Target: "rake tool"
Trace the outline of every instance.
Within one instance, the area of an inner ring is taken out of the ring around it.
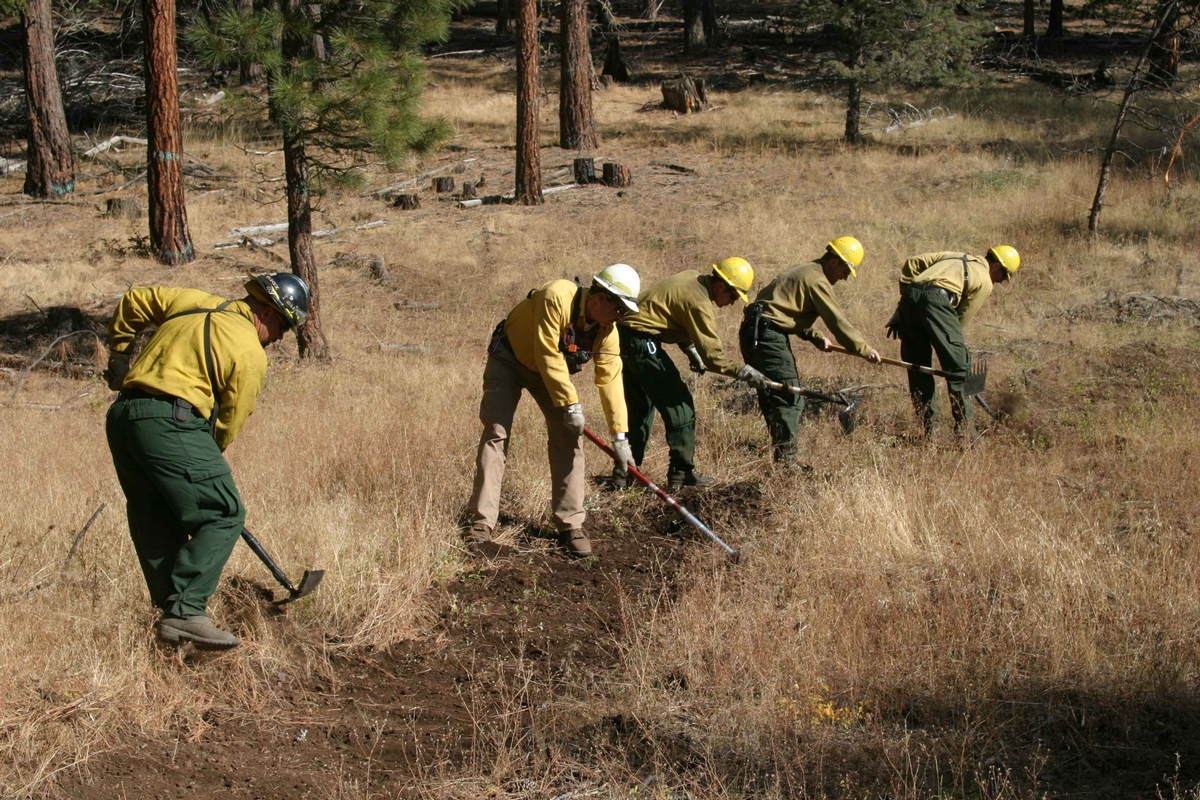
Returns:
[[[690,524],[725,550],[735,564],[740,562],[740,552],[731,547],[715,534],[694,515],[675,499],[655,484],[643,473],[631,465],[627,468],[629,473],[640,482],[666,502]],[[616,456],[613,450],[591,430],[585,427],[583,434],[615,461]]]
[[[283,588],[287,590],[288,597],[274,603],[278,607],[299,599],[313,593],[324,578],[325,570],[305,570],[298,586],[292,584],[288,577],[269,555],[256,538],[244,527],[241,533],[241,537],[255,554],[264,564]]]
[[[825,402],[845,406],[836,413],[844,433],[849,434],[853,432],[857,424],[858,398],[849,399],[841,389],[834,394],[828,394],[816,391],[786,385],[775,381],[767,380],[765,385],[775,390],[786,390],[800,396]]]
[[[897,359],[881,358],[882,363],[949,379],[963,379],[963,391],[966,396],[979,396],[985,389],[988,367],[986,359],[973,360],[970,369],[965,372],[952,372],[919,365]],[[840,346],[830,345],[829,350],[845,354],[857,356],[858,355]]]

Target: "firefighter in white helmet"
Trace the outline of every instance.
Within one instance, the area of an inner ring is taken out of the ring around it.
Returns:
[[[622,367],[616,321],[638,310],[639,276],[628,264],[611,264],[594,277],[589,287],[567,280],[553,280],[531,291],[494,330],[484,373],[480,418],[484,428],[478,445],[475,481],[468,511],[470,523],[466,536],[473,544],[490,540],[498,520],[500,494],[513,418],[523,390],[530,392],[546,420],[552,487],[552,513],[562,546],[575,558],[591,555],[591,545],[582,529],[585,517],[584,411],[570,377],[591,361],[594,365],[594,379],[614,442],[615,466],[623,470],[634,463],[627,437],[628,421],[621,376]]]

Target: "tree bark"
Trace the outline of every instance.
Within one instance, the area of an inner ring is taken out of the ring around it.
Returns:
[[[537,13],[536,0],[516,0],[517,56],[516,62],[517,80],[517,132],[515,200],[525,206],[543,203],[540,167],[538,120],[538,104],[539,85]]]
[[[1173,4],[1172,9],[1159,11],[1158,15],[1163,22],[1158,33],[1153,40],[1155,45],[1151,48],[1149,74],[1152,79],[1167,86],[1177,80],[1180,55],[1181,36],[1178,28],[1179,22],[1179,10],[1177,4]]]
[[[496,23],[496,34],[499,36],[506,36],[510,34],[511,30],[512,6],[513,0],[497,0]]]
[[[152,250],[159,261],[170,266],[191,262],[195,256],[187,221],[181,159],[183,154],[177,78],[175,0],[144,0],[143,11],[145,30],[145,63],[148,169],[147,178],[150,238]]]
[[[311,294],[310,308],[306,322],[297,332],[300,357],[327,361],[330,356],[329,347],[321,325],[317,266],[313,250],[310,188],[304,138],[300,136],[284,133],[284,152],[288,221],[288,244],[292,271],[308,284]]]
[[[1121,131],[1136,93],[1145,86],[1141,73],[1159,36],[1168,23],[1177,6],[1177,0],[1167,0],[1162,9],[1155,28],[1151,34],[1130,76],[1118,110],[1116,120],[1102,159],[1097,188],[1088,218],[1088,231],[1094,237],[1098,231],[1098,223],[1119,142]]]
[[[699,55],[704,53],[708,46],[706,35],[703,4],[705,0],[683,0],[684,42],[684,54],[689,55]]]
[[[1036,35],[1036,0],[1024,0],[1023,9],[1023,37],[1032,40]]]
[[[23,193],[35,197],[60,197],[74,190],[74,153],[69,135],[55,61],[53,22],[50,0],[29,0],[21,20],[25,33],[24,66],[25,93],[29,125],[26,171]]]
[[[241,85],[248,86],[261,82],[264,76],[262,65],[250,62],[243,62],[239,64],[239,80]],[[254,0],[238,0],[238,8],[241,13],[248,16],[254,13],[255,9],[255,5]]]
[[[857,78],[851,78],[848,83],[846,111],[845,140],[848,144],[860,144],[863,139],[861,132],[861,94],[862,90],[861,81]],[[860,68],[864,65],[865,59],[864,49],[860,44],[856,44],[852,55],[846,62],[846,66],[852,69]]]
[[[1050,0],[1049,19],[1047,33],[1047,37],[1053,39],[1062,39],[1064,32],[1063,20],[1064,12],[1064,0]]]
[[[594,74],[588,33],[587,0],[564,0],[562,7],[561,30],[561,70],[559,120],[560,126],[560,146],[565,149],[594,149],[599,145],[595,128],[591,92],[592,79]]]
[[[662,0],[644,0],[642,18],[648,20],[653,21],[658,19],[660,7]]]

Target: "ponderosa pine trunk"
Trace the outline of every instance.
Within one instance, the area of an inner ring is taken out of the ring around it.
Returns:
[[[182,167],[183,150],[177,80],[175,0],[144,0],[143,13],[145,32],[145,65],[148,169],[147,177],[150,243],[155,256],[162,264],[177,265],[188,263],[195,257],[187,222]]]
[[[587,0],[564,0],[562,6],[561,29],[560,132],[560,146],[565,149],[593,149],[599,145],[594,123],[591,89],[594,71],[592,62],[588,32]]]
[[[1024,0],[1023,9],[1023,37],[1032,40],[1036,35],[1036,7],[1035,0]]]
[[[512,10],[512,5],[515,0],[497,0],[496,13],[496,34],[499,36],[506,36],[511,32]]]
[[[845,141],[849,144],[858,144],[862,142],[861,125],[861,99],[862,88],[861,81],[855,77],[851,77],[848,82],[845,129]],[[865,55],[864,48],[860,45],[856,45],[852,54],[846,62],[846,66],[852,69],[861,68],[865,63]]]
[[[519,204],[532,205],[543,203],[540,165],[538,119],[539,73],[537,15],[536,0],[516,0],[516,20],[517,48],[516,70],[517,74],[517,134],[515,199]]]
[[[644,0],[642,18],[648,20],[653,21],[658,19],[659,11],[662,0]]]
[[[327,361],[330,355],[328,342],[323,332],[320,315],[318,273],[313,248],[311,200],[305,142],[302,136],[285,134],[283,147],[287,197],[289,254],[292,271],[308,284],[311,294],[310,308],[306,322],[297,332],[300,357]]]
[[[1181,35],[1179,29],[1179,12],[1177,3],[1170,3],[1171,9],[1165,12],[1161,9],[1167,6],[1167,2],[1162,2],[1157,16],[1163,21],[1150,52],[1150,65],[1149,74],[1152,79],[1167,86],[1177,80],[1180,58]]]
[[[1064,32],[1064,25],[1063,21],[1064,13],[1064,0],[1050,0],[1049,19],[1047,33],[1047,37],[1053,39],[1062,39]]]
[[[241,85],[246,86],[252,85],[260,82],[264,76],[263,68],[261,64],[250,62],[240,62],[239,67],[239,81]],[[255,11],[255,0],[238,0],[239,11],[246,16],[252,15]]]
[[[24,80],[29,126],[26,171],[23,192],[34,197],[60,197],[74,190],[74,154],[67,126],[56,66],[51,0],[28,0],[21,20],[25,32],[24,63]]]
[[[696,55],[703,54],[708,47],[704,15],[703,0],[683,0],[684,44],[684,53],[688,55]]]

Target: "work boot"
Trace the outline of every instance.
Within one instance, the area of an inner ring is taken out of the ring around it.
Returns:
[[[582,530],[577,528],[559,532],[559,543],[567,552],[572,558],[586,558],[592,554],[592,548],[589,540]]]
[[[464,537],[468,544],[484,544],[492,541],[493,533],[493,528],[485,523],[481,522],[476,522],[463,532]]]
[[[686,486],[691,487],[706,488],[715,485],[716,481],[713,477],[700,475],[693,470],[686,470],[677,472],[668,472],[668,489],[671,491],[677,491]]]
[[[206,615],[196,615],[184,617],[163,614],[156,626],[158,639],[171,644],[180,644],[184,642],[192,642],[198,649],[219,650],[231,648],[238,644],[238,639],[231,634],[215,626]]]
[[[629,488],[633,485],[632,476],[626,471],[618,471],[615,467],[609,480],[609,486],[613,489],[624,489]]]
[[[799,460],[793,456],[786,456],[781,458],[775,459],[775,467],[780,470],[798,475],[806,476],[811,475],[814,471],[812,466]]]

